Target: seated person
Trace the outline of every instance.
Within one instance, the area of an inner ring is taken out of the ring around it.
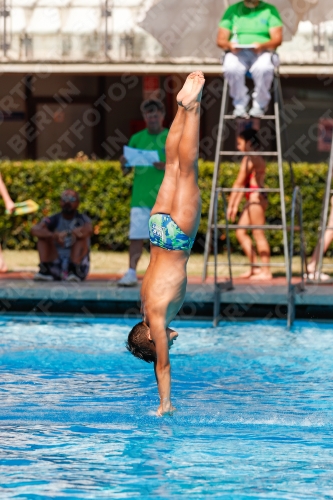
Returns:
[[[243,0],[227,8],[221,20],[217,40],[217,45],[227,52],[223,62],[224,75],[228,82],[230,95],[233,99],[234,109],[233,115],[240,117],[246,117],[248,104],[250,99],[245,82],[246,73],[250,70],[254,83],[253,102],[249,114],[254,117],[263,116],[271,99],[270,90],[274,74],[274,67],[270,51],[274,51],[282,42],[282,22],[278,10],[270,4],[260,0]],[[248,49],[243,47],[249,45]],[[238,48],[240,44],[242,48]]]
[[[319,272],[315,272],[319,261],[320,247],[320,240],[317,244],[310,261],[307,266],[307,278],[311,280],[315,279],[319,279]],[[333,229],[326,229],[324,236],[323,256],[325,254],[333,240]],[[329,228],[333,228],[333,195],[331,198],[331,209],[327,226]],[[320,273],[320,280],[326,280],[330,279],[330,276],[324,273]]]
[[[89,271],[89,261],[90,239],[93,232],[91,221],[87,216],[78,212],[79,201],[79,197],[78,193],[69,189],[63,192],[60,200],[61,212],[50,217],[46,217],[39,223],[32,228],[32,235],[38,238],[37,248],[39,253],[40,261],[40,271],[34,276],[34,280],[46,281],[61,280],[79,282],[85,279]]]
[[[247,201],[238,222],[239,226],[250,225],[265,225],[265,212],[268,206],[267,194],[256,190],[264,187],[266,165],[262,156],[258,152],[258,156],[244,156],[241,164],[239,173],[235,182],[232,188],[252,188],[251,192],[232,192],[229,199],[227,214],[228,220],[234,222],[237,214],[239,205],[242,199],[244,194]],[[252,232],[262,263],[267,265],[260,268],[255,266],[257,259],[256,253],[253,247],[252,240],[248,234],[246,229],[236,229],[236,236],[242,248],[252,265],[249,272],[240,277],[263,280],[268,280],[272,278],[272,274],[268,265],[270,261],[270,248],[263,229],[253,229]],[[246,129],[237,136],[237,144],[238,150],[244,152],[257,150],[260,146],[256,130],[252,129]]]

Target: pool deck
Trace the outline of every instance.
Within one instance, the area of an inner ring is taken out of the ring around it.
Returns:
[[[0,274],[0,313],[5,314],[23,313],[36,315],[63,314],[73,314],[91,317],[98,315],[135,317],[140,315],[140,286],[127,288],[117,286],[118,275],[104,274],[91,274],[85,282],[79,284],[75,283],[57,282],[49,283],[33,281],[33,273],[27,272]],[[233,290],[221,290],[220,301],[220,314],[223,319],[274,318],[285,319],[287,310],[287,286],[285,278],[275,278],[268,282],[263,282],[235,279]],[[333,284],[307,284],[304,292],[297,293],[295,299],[297,318],[333,320]],[[184,304],[179,314],[182,319],[202,318],[209,320],[213,315],[214,291],[213,279],[209,279],[204,284],[198,277],[190,277]],[[298,283],[300,278],[294,278],[293,283]]]

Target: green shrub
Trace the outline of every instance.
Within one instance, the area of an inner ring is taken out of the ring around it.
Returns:
[[[40,205],[40,212],[23,217],[3,216],[0,221],[0,230],[4,245],[13,249],[22,249],[35,248],[36,243],[30,232],[31,226],[40,220],[42,216],[49,215],[59,211],[59,196],[64,189],[69,187],[79,191],[81,198],[80,210],[88,214],[94,222],[93,248],[98,249],[125,249],[128,245],[128,233],[132,174],[123,177],[119,162],[97,161],[78,162],[70,160],[51,162],[28,161],[18,162],[3,162],[0,167],[3,178],[14,201],[21,201],[31,198]],[[303,211],[308,253],[312,251],[316,243],[318,227],[325,185],[327,168],[327,164],[297,164],[294,168],[296,184],[300,185],[303,197]],[[205,234],[207,223],[213,167],[213,163],[200,161],[199,168],[199,182],[203,200],[201,221],[199,233]],[[222,165],[219,183],[231,187],[237,174],[239,166],[230,162]],[[269,207],[267,211],[267,220],[271,223],[280,221],[280,202],[278,193],[269,196]],[[269,232],[268,236],[273,253],[277,254],[282,252],[282,232]],[[270,187],[278,187],[278,174],[276,164],[268,164],[266,185]],[[288,167],[284,171],[287,213],[290,209],[292,191]],[[232,244],[234,251],[239,249],[233,232]],[[0,199],[1,208],[4,212],[3,203]]]

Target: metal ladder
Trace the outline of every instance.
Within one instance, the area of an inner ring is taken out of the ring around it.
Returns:
[[[220,158],[223,156],[238,155],[236,156],[253,155],[258,155],[258,152],[250,152],[242,153],[238,151],[223,151],[223,131],[226,120],[237,120],[235,116],[226,114],[227,103],[228,99],[228,84],[225,78],[224,81],[215,157],[207,230],[206,236],[204,258],[203,281],[206,279],[209,266],[214,266],[216,278],[218,266],[227,265],[229,269],[229,281],[220,284],[221,288],[231,289],[233,286],[229,231],[236,228],[253,229],[281,230],[283,233],[285,263],[274,264],[274,267],[281,267],[285,268],[287,279],[289,271],[288,256],[288,243],[286,217],[284,194],[283,161],[281,141],[280,110],[283,109],[282,95],[279,74],[276,69],[274,77],[273,91],[274,103],[274,115],[264,115],[261,120],[275,120],[276,141],[277,147],[276,151],[266,152],[259,152],[263,156],[272,156],[276,157],[278,162],[279,184],[279,189],[273,189],[266,188],[256,190],[257,192],[276,193],[280,193],[281,207],[281,214],[282,224],[275,224],[260,226],[241,226],[234,224],[229,224],[227,220],[225,224],[214,224],[214,214],[217,214],[218,199],[220,194],[222,195],[224,210],[226,215],[226,203],[225,194],[232,192],[251,192],[251,188],[238,188],[240,189],[218,187],[218,181],[220,169]],[[214,238],[214,262],[208,262],[212,241],[213,231],[217,237],[217,229],[226,229],[228,257],[228,262],[218,262],[217,243],[216,238]],[[293,187],[294,185],[292,169],[289,163]],[[243,264],[242,265],[247,266],[250,264]],[[256,266],[260,266],[259,262]]]
[[[315,277],[318,272],[318,279],[311,280],[312,283],[322,283],[321,275],[324,264],[323,265],[324,236],[327,229],[333,229],[333,227],[326,227],[327,223],[329,207],[330,203],[330,198],[333,193],[332,185],[333,167],[333,136],[332,139],[331,151],[329,160],[325,191],[322,210],[321,216],[321,220],[319,228],[319,240],[320,244],[319,251],[319,258],[315,272]],[[333,264],[325,264],[325,268],[333,268]],[[329,282],[333,282],[330,279]],[[329,283],[326,280],[325,283]]]

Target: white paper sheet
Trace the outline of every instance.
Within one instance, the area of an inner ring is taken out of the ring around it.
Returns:
[[[127,161],[127,166],[153,166],[153,163],[161,161],[159,159],[158,151],[150,151],[133,148],[124,145],[124,150],[123,154]]]
[[[255,48],[255,45],[251,44],[237,44],[236,47],[238,49],[251,49]]]

